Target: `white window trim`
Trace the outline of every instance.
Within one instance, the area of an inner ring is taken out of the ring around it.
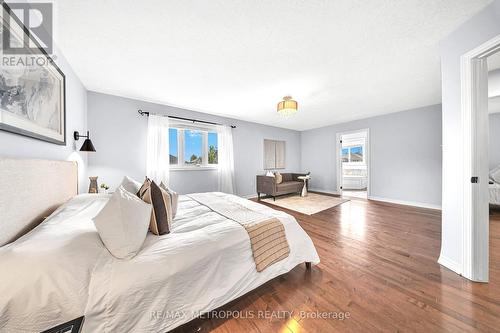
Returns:
[[[178,155],[177,158],[178,164],[170,164],[170,170],[175,171],[183,171],[212,170],[216,170],[219,168],[218,164],[209,164],[208,161],[208,133],[217,133],[218,136],[217,131],[207,130],[202,129],[195,127],[191,127],[183,125],[178,127],[174,125],[169,127],[177,130],[177,151]],[[187,164],[185,162],[184,150],[185,146],[185,130],[198,131],[202,133],[202,164],[197,165]]]
[[[365,145],[363,144],[354,144],[356,145],[341,147],[341,150],[346,149],[348,149],[348,162],[343,162],[345,165],[350,166],[348,165],[354,166],[365,165]],[[358,162],[351,162],[351,148],[356,147],[357,147],[360,146],[362,147],[363,156],[363,160]]]

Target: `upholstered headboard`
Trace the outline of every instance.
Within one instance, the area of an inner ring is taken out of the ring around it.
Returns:
[[[47,217],[59,206],[77,194],[78,188],[78,171],[76,162],[24,159],[0,158],[0,246],[10,243],[32,229]]]

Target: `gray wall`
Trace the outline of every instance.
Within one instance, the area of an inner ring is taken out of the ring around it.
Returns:
[[[370,132],[370,175],[371,197],[439,206],[441,201],[441,105],[427,107],[380,116],[301,132],[302,160],[302,170],[311,171],[311,187],[319,190],[337,192],[336,133],[368,128]]]
[[[440,262],[449,268],[460,273],[462,265],[462,235],[463,221],[460,207],[463,207],[463,182],[467,177],[462,176],[462,144],[460,139],[462,126],[461,111],[461,83],[460,76],[461,72],[460,59],[462,55],[479,46],[500,34],[500,1],[496,0],[442,41],[440,46],[442,77],[443,132],[443,165],[442,220],[442,242]]]
[[[78,162],[80,192],[84,191],[87,185],[86,178],[87,158],[86,153],[79,153],[75,147],[75,143],[72,136],[73,131],[77,130],[81,132],[86,130],[87,117],[86,106],[87,92],[61,53],[55,50],[56,62],[66,76],[66,146],[62,146],[11,133],[0,130],[0,157],[30,158],[58,160],[73,160]],[[80,146],[82,141],[79,141]]]
[[[233,131],[236,187],[237,194],[244,196],[255,194],[255,175],[263,173],[263,138],[286,141],[286,166],[288,171],[300,171],[300,132],[220,117],[172,107],[109,95],[92,92],[88,92],[88,123],[97,152],[89,155],[89,176],[94,175],[99,177],[99,181],[107,183],[113,188],[118,185],[124,175],[128,175],[138,180],[142,180],[146,172],[146,150],[147,118],[139,116],[136,110],[141,109],[160,114],[173,115],[233,125],[238,126]],[[171,187],[181,193],[187,193],[209,191],[216,191],[218,187],[218,181],[217,172],[213,170],[199,170],[191,171],[171,171]]]
[[[489,119],[489,133],[490,137],[489,148],[489,168],[490,170],[500,165],[500,113],[496,113],[494,114],[490,114]]]

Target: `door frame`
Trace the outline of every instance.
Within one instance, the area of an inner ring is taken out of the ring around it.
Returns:
[[[461,128],[462,146],[461,154],[462,168],[461,182],[463,185],[461,218],[462,216],[462,275],[471,280],[479,282],[489,282],[489,223],[488,164],[484,151],[489,148],[483,146],[488,139],[483,136],[489,131],[488,124],[488,80],[486,60],[488,56],[500,51],[500,35],[463,55],[460,60],[461,70],[461,116],[462,124]],[[478,183],[473,183],[473,177],[479,177]]]
[[[370,137],[370,128],[365,128],[363,129],[353,130],[349,131],[337,132],[336,135],[336,179],[336,193],[342,196],[342,175],[341,152],[341,145],[340,141],[343,134],[344,135],[351,134],[361,132],[366,132],[365,154],[365,158],[367,167],[367,200],[371,194],[371,173],[370,160],[371,156]]]

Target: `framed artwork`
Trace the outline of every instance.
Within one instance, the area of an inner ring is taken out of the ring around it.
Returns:
[[[66,118],[65,95],[65,76],[30,32],[12,12],[6,3],[2,2],[0,21],[2,25],[0,32],[0,54],[2,58],[2,66],[0,66],[0,129],[6,131],[61,145],[66,145]],[[6,40],[10,43],[9,47],[16,44],[23,46],[29,41],[30,45],[34,45],[27,54],[7,54],[5,44]]]

